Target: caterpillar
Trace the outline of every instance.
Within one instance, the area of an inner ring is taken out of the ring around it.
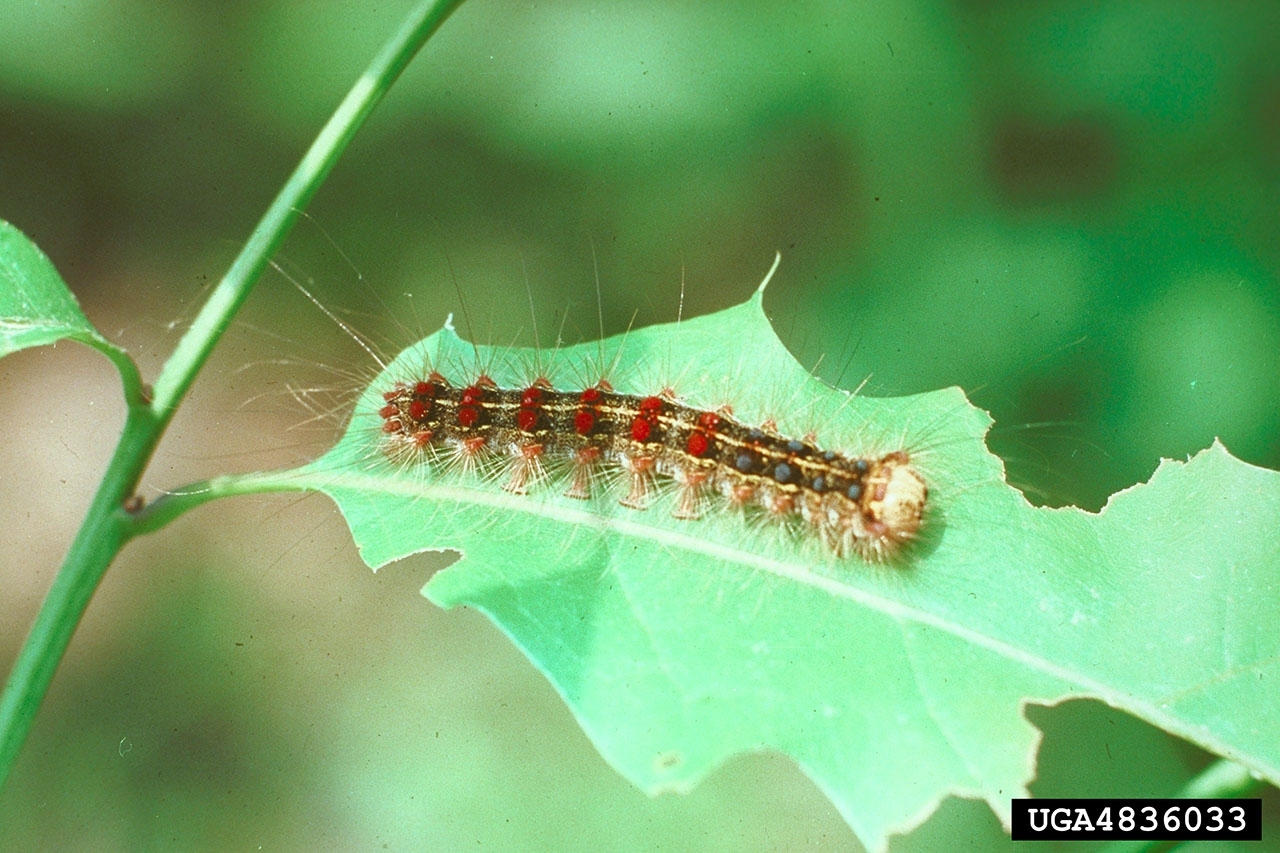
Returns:
[[[384,373],[377,413],[380,452],[399,466],[446,470],[450,464],[466,470],[505,471],[494,480],[508,493],[520,495],[558,488],[565,497],[585,501],[600,497],[601,484],[621,480],[619,504],[635,512],[650,510],[655,493],[671,486],[676,494],[669,513],[677,519],[696,521],[718,504],[812,531],[829,551],[840,558],[856,555],[871,563],[890,561],[917,536],[925,517],[929,488],[905,449],[876,454],[849,453],[823,446],[815,434],[786,434],[772,418],[754,425],[736,416],[730,403],[706,409],[689,404],[670,387],[648,393],[620,393],[607,378],[560,389],[542,372],[522,384],[499,384],[485,369],[476,369],[465,382],[451,379],[445,370],[426,367],[415,376],[388,381]]]
[[[627,488],[619,503],[633,510],[647,510],[656,477],[670,478],[679,489],[672,516],[690,521],[701,517],[706,501],[717,493],[732,506],[756,505],[775,518],[798,515],[838,557],[856,553],[869,560],[884,559],[913,538],[921,525],[928,487],[903,450],[877,457],[851,456],[820,447],[812,436],[794,438],[781,435],[772,422],[752,427],[736,419],[728,405],[712,412],[685,405],[669,390],[646,396],[618,393],[606,380],[580,391],[556,390],[545,377],[524,388],[501,388],[484,373],[463,388],[434,371],[413,385],[401,382],[383,394],[385,405],[380,409],[385,453],[394,458],[432,456],[444,447],[467,459],[490,453],[510,455],[513,464],[504,490],[523,495],[545,478],[544,458],[568,460],[572,473],[565,497],[589,500],[598,466],[614,464],[626,473]]]

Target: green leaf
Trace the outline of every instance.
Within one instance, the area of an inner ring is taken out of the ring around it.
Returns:
[[[111,346],[95,330],[80,309],[76,300],[46,255],[20,231],[8,223],[0,219],[0,357],[30,347],[49,344],[65,338],[73,338],[98,346]]]
[[[660,505],[641,512],[619,506],[616,493],[587,502],[569,500],[551,483],[524,497],[501,490],[501,475],[446,462],[410,465],[385,458],[376,437],[383,391],[432,367],[459,380],[475,375],[477,359],[501,385],[524,386],[552,354],[470,347],[447,327],[402,354],[364,394],[344,439],[322,459],[278,479],[295,487],[320,489],[336,499],[367,562],[375,568],[416,551],[458,549],[465,559],[434,576],[423,592],[440,606],[471,605],[487,613],[553,682],[600,751],[620,772],[646,791],[686,790],[734,753],[764,749],[786,751],[827,792],[869,849],[884,849],[888,834],[919,824],[948,794],[985,799],[1007,825],[1011,797],[1026,795],[1040,735],[1021,713],[1025,703],[1094,696],[1244,765],[1271,781],[1280,781],[1280,582],[1280,475],[1238,462],[1218,444],[1185,463],[1163,462],[1150,482],[1116,495],[1102,512],[1034,508],[1004,482],[1002,464],[983,445],[989,418],[953,389],[901,399],[852,398],[811,378],[774,336],[757,295],[726,312],[555,352],[552,376],[592,383],[604,364],[619,391],[651,394],[669,380],[696,406],[731,401],[744,421],[775,418],[784,434],[816,429],[824,445],[862,453],[906,448],[930,487],[921,537],[890,565],[836,557],[804,534],[725,510],[696,521],[677,521]]]

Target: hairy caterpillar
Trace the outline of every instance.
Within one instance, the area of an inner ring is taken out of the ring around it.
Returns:
[[[815,538],[838,559],[856,554],[871,563],[891,560],[916,537],[925,518],[929,487],[905,448],[881,452],[847,452],[822,443],[815,432],[790,430],[769,416],[753,422],[737,415],[731,402],[705,407],[692,404],[667,384],[618,390],[608,377],[560,388],[541,369],[521,381],[513,381],[509,370],[500,382],[485,368],[466,369],[439,359],[409,375],[384,370],[363,406],[376,406],[379,453],[397,466],[429,479],[464,470],[515,495],[559,495],[586,502],[615,491],[618,504],[637,512],[651,509],[656,494],[673,491],[669,514],[690,523],[722,509],[758,517]],[[355,418],[369,420],[375,413],[358,410]]]

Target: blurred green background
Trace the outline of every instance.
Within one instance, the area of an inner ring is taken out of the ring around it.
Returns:
[[[389,354],[458,309],[460,290],[479,338],[532,343],[527,281],[545,346],[562,320],[568,342],[596,337],[596,266],[607,333],[674,318],[683,279],[687,316],[742,302],[781,249],[784,261],[765,302],[785,343],[830,379],[889,395],[960,384],[997,417],[992,443],[1033,502],[1099,508],[1111,492],[1148,478],[1160,457],[1185,458],[1219,437],[1241,459],[1280,468],[1280,4],[1257,2],[935,0],[844,3],[472,2],[447,23],[353,144],[278,262]],[[833,809],[789,762],[773,756],[740,757],[688,797],[644,798],[604,766],[540,677],[478,613],[436,611],[416,594],[437,559],[419,558],[370,574],[324,499],[259,498],[210,507],[128,550],[95,599],[0,803],[2,849],[782,849],[855,845]],[[54,4],[0,0],[0,213],[46,249],[99,328],[132,350],[151,377],[302,151],[409,3],[92,0]],[[294,464],[320,454],[341,426],[341,395],[373,362],[276,272],[263,281],[170,434],[146,482],[152,493],[216,473]],[[121,417],[116,379],[93,355],[65,346],[5,359],[0,383],[0,646],[11,661],[109,454]],[[1046,733],[1037,792],[1045,795],[1168,794],[1208,758],[1096,703],[1031,711]],[[1001,832],[984,805],[954,800],[893,850],[992,849]]]

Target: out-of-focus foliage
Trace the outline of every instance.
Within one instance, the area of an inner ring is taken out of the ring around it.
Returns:
[[[595,250],[608,334],[674,316],[683,278],[689,316],[742,301],[780,248],[785,258],[766,305],[800,361],[881,394],[961,384],[997,416],[994,444],[1034,500],[1098,507],[1109,493],[1151,475],[1160,456],[1183,457],[1218,437],[1243,460],[1280,467],[1280,156],[1280,7],[1271,2],[964,2],[531,4],[473,0],[446,25],[360,137],[310,211],[333,242],[305,223],[281,262],[358,327],[394,349],[436,326],[463,293],[477,335],[500,343],[530,336],[524,282],[533,287],[544,344],[567,308],[566,340],[595,337]],[[604,769],[549,692],[479,618],[436,612],[410,594],[422,577],[368,577],[352,555],[312,551],[317,527],[334,543],[345,535],[320,504],[204,512],[128,553],[95,603],[0,805],[0,822],[30,839],[160,846],[502,844],[565,848],[847,846],[850,836],[829,807],[783,761],[741,761],[686,800],[644,800]],[[132,348],[151,371],[208,280],[218,276],[310,138],[408,3],[95,0],[57,4],[0,2],[0,212],[48,252],[98,328]],[[279,360],[372,365],[278,276],[255,293],[240,336],[198,389],[147,485],[163,489],[220,470],[292,463],[323,450],[323,440],[284,429],[307,418],[273,399],[286,380],[304,388],[324,380]],[[87,435],[105,428],[60,361],[62,351],[5,359],[0,416],[12,439],[0,459],[0,643],[11,658],[86,498],[65,492],[63,466],[91,463]],[[1040,794],[1167,793],[1206,759],[1094,707],[1036,713],[1048,733]],[[983,807],[955,803],[898,848],[998,832]],[[69,398],[80,416],[58,416]]]

